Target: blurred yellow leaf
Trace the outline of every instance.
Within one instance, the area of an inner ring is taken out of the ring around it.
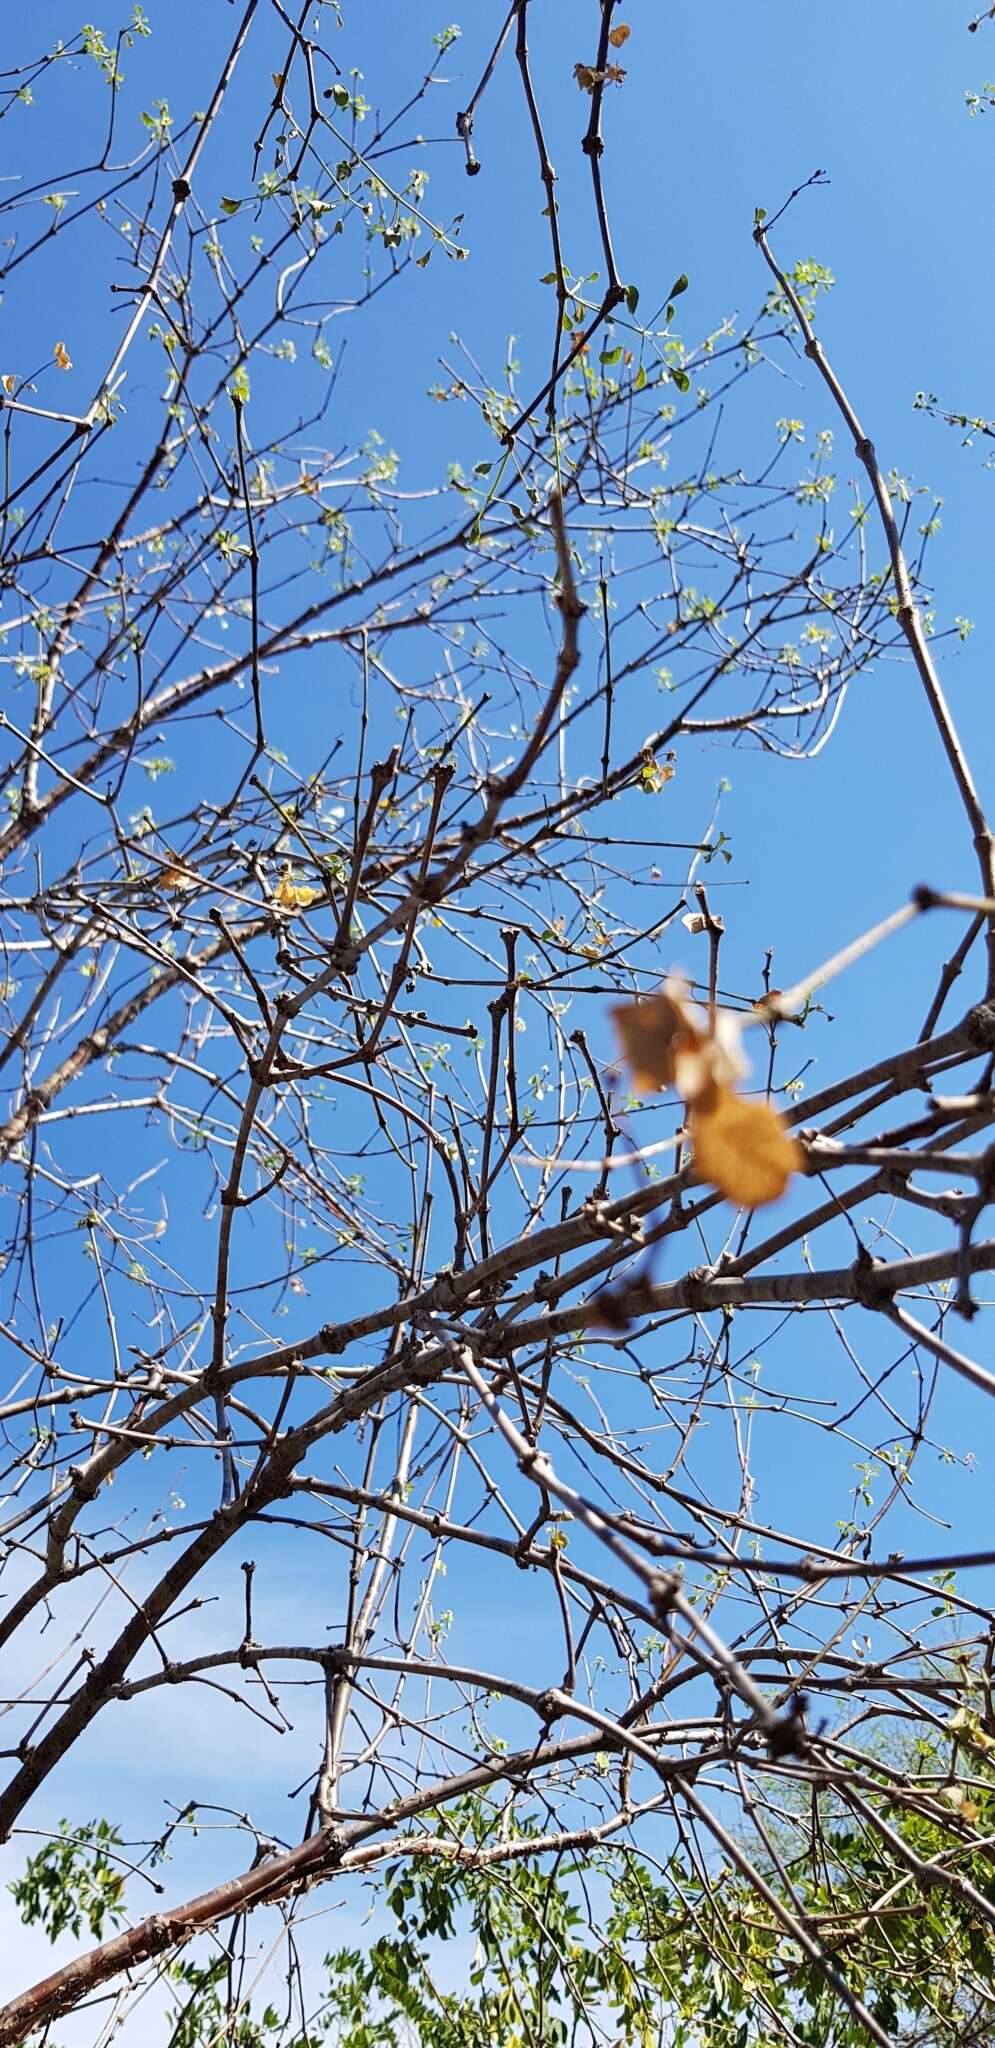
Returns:
[[[629,25],[620,22],[609,34],[609,43],[616,49],[622,47],[629,37],[631,31]]]
[[[777,1112],[764,1100],[747,1100],[721,1087],[708,1105],[691,1109],[689,1121],[697,1177],[713,1184],[724,1197],[740,1207],[754,1209],[781,1197],[792,1175],[803,1167],[801,1148],[789,1134]]]
[[[670,978],[656,995],[613,1008],[612,1015],[625,1057],[638,1089],[661,1090],[674,1086],[690,1106],[707,1107],[719,1088],[729,1088],[745,1069],[739,1050],[739,1023],[730,1013],[720,1011],[712,1024],[705,1013],[687,1000],[686,987],[679,979]]]
[[[578,61],[574,67],[574,76],[580,89],[593,92],[598,74],[593,68]]]
[[[957,1784],[949,1784],[943,1788],[939,1796],[968,1824],[973,1824],[978,1818],[980,1809],[977,1803],[969,1797],[964,1786]]]
[[[7,394],[11,394],[14,390],[16,386],[16,377],[9,373],[2,376],[2,382],[4,390]]]
[[[612,1017],[637,1090],[650,1091],[675,1087],[687,1106],[696,1175],[738,1206],[754,1209],[779,1198],[793,1174],[804,1167],[804,1154],[776,1111],[766,1101],[745,1099],[735,1092],[735,1083],[745,1070],[739,1044],[740,1022],[731,1012],[719,1010],[712,1016],[689,1001],[684,983],[673,977],[653,996],[613,1008]]]
[[[679,999],[662,989],[657,995],[613,1008],[612,1016],[626,1061],[637,1089],[645,1091],[663,1090],[675,1084],[675,1056],[679,1046],[690,1044],[687,1013]]]
[[[159,888],[164,891],[177,892],[184,892],[195,886],[196,877],[190,870],[178,864],[170,864],[161,870],[157,879]]]
[[[279,907],[292,911],[306,908],[320,896],[321,891],[316,888],[295,883],[288,873],[283,873],[275,892],[274,901]]]
[[[54,346],[54,360],[57,367],[63,371],[70,371],[74,366],[63,341],[57,341]]]

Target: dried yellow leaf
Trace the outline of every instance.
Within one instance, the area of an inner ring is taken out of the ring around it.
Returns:
[[[574,65],[574,76],[579,88],[593,94],[596,85],[610,83],[621,84],[627,75],[624,69],[616,65],[608,64],[602,70],[580,62]]]
[[[663,1090],[674,1085],[676,1056],[680,1049],[690,1050],[695,1043],[686,1008],[674,995],[662,989],[657,995],[613,1008],[612,1015],[624,1055],[637,1088],[648,1091]]]
[[[943,1788],[940,1796],[966,1823],[973,1824],[978,1818],[980,1809],[977,1803],[969,1797],[964,1786],[957,1784],[950,1784]]]
[[[53,352],[55,364],[61,371],[69,371],[74,367],[64,343],[60,341],[56,341]]]
[[[620,22],[609,34],[609,43],[616,49],[622,47],[629,37],[631,31],[629,25]]]
[[[295,883],[288,874],[283,874],[274,894],[274,902],[280,907],[292,911],[306,908],[318,898],[322,891],[312,887]]]
[[[644,793],[651,794],[659,793],[674,777],[676,772],[676,754],[670,749],[662,762],[657,759],[651,749],[645,749],[638,779],[639,786]]]
[[[8,395],[12,393],[16,387],[16,378],[14,374],[4,374],[1,380],[4,390]]]
[[[707,1107],[718,1088],[729,1088],[745,1069],[739,1051],[737,1020],[729,1012],[719,1012],[712,1027],[705,1012],[688,1002],[684,983],[672,977],[656,995],[614,1008],[612,1014],[624,1054],[638,1089],[655,1091],[675,1086],[690,1106]]]
[[[793,1175],[804,1163],[799,1145],[789,1134],[777,1112],[765,1101],[744,1099],[721,1087],[708,1105],[692,1109],[689,1120],[696,1175],[713,1184],[724,1197],[739,1207],[755,1209],[782,1196]]]
[[[164,891],[183,893],[195,886],[196,877],[190,870],[178,864],[170,864],[162,869],[157,878],[159,888]]]

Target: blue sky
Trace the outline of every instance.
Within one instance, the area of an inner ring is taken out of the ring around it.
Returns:
[[[943,642],[943,679],[983,792],[995,797],[990,655],[995,629],[995,486],[985,449],[913,409],[920,388],[956,409],[990,413],[995,281],[985,239],[995,115],[968,119],[963,98],[995,65],[985,33],[970,37],[958,8],[919,1],[813,8],[772,0],[760,11],[725,2],[691,11],[632,0],[625,86],[605,101],[606,171],[620,272],[651,309],[681,271],[690,278],[680,317],[689,338],[759,304],[768,284],[750,234],[756,204],[773,210],[818,167],[829,179],[797,200],[775,235],[782,260],[815,256],[838,280],[820,306],[819,333],[883,460],[943,500],[941,529],[927,558],[939,624],[970,617],[973,635]],[[708,882],[729,926],[723,970],[731,985],[756,984],[765,947],[775,947],[775,979],[786,984],[901,902],[916,881],[971,889],[976,881],[966,829],[912,669],[896,659],[857,684],[832,743],[813,761],[793,765],[719,742],[682,755],[678,778],[643,825],[677,841],[698,838],[720,777],[731,783],[721,811],[734,862]],[[484,170],[468,181],[458,143],[432,150],[431,209],[443,220],[460,211],[471,260],[410,273],[356,322],[341,322],[345,351],[328,438],[352,447],[374,426],[399,454],[411,490],[433,483],[448,459],[470,466],[492,452],[471,409],[435,406],[424,394],[461,338],[493,370],[515,334],[524,391],[543,375],[548,343],[547,240],[508,49],[478,116],[474,142]],[[915,1035],[957,927],[933,920],[913,928],[856,968],[825,1000],[836,1021],[812,1028],[810,1087]],[[42,291],[30,266],[12,276],[2,310],[0,369],[25,370],[65,337],[77,368],[58,396],[85,397],[105,351],[103,312],[90,291],[88,242],[49,248]],[[531,39],[536,80],[547,88],[550,151],[560,175],[566,261],[578,272],[599,266],[596,232],[579,140],[587,103],[559,82],[592,53],[595,7],[534,0]],[[179,122],[201,103],[233,32],[236,8],[173,0],[150,9],[155,35],[127,55],[126,117],[163,95]],[[361,65],[368,99],[391,106],[428,56],[441,12],[386,3],[346,15],[341,62]],[[988,1416],[978,1396],[944,1381],[935,1432],[959,1454],[976,1452],[981,1472],[931,1467],[926,1498],[968,1544],[987,1532]],[[66,187],[89,138],[72,133],[78,100],[68,80],[2,125],[0,177],[43,175]],[[839,1510],[839,1481],[859,1453],[795,1427],[792,1455],[766,1483],[762,1514],[796,1519],[817,1493],[826,1527]],[[401,132],[447,136],[489,49],[495,17],[477,1],[437,71],[449,81]],[[800,417],[809,433],[836,423],[811,368],[800,361],[737,416],[748,446],[779,413]],[[133,1799],[153,1827],[138,1781],[120,1767],[109,1722],[87,1749],[86,1809],[130,1823]],[[220,130],[203,171],[205,207],[249,189],[237,119]],[[76,11],[50,0],[39,19],[20,9],[7,37],[6,64],[78,26]],[[834,1373],[834,1340],[824,1330],[777,1367],[818,1394]],[[270,1750],[256,1758],[262,1800],[281,1812],[290,1767]],[[295,1607],[292,1565],[276,1549],[269,1596],[285,1629]],[[153,1696],[146,1743],[188,1743]],[[255,46],[235,89],[254,115],[263,58]],[[225,1742],[198,1757],[205,1785],[226,1783]],[[459,1645],[470,1655],[504,1618],[492,1609],[482,1629],[464,1618]],[[300,743],[315,705],[283,706],[288,738]],[[285,40],[263,8],[253,33],[281,60]],[[473,1606],[470,1567],[454,1563],[449,1599]],[[658,721],[659,700],[630,708],[634,733]],[[107,454],[108,473],[119,474],[129,449],[127,426]],[[141,359],[128,397],[136,416],[151,364]],[[835,464],[842,479],[857,467],[839,434]],[[191,1199],[182,1250],[195,1246],[199,1205]],[[940,1534],[919,1522],[914,1541],[929,1548]],[[991,1337],[986,1319],[974,1328],[983,1358]],[[296,1313],[310,1329],[317,1304],[310,1298]],[[682,965],[701,968],[688,939]]]

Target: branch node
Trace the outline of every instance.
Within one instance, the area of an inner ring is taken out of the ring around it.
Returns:
[[[649,1597],[650,1603],[658,1620],[663,1622],[672,1611],[680,1586],[677,1576],[672,1573],[657,1572],[653,1574],[649,1587]]]
[[[705,1290],[707,1283],[715,1277],[707,1266],[698,1266],[688,1271],[683,1283],[683,1291],[685,1306],[693,1312],[700,1311],[708,1306]]]
[[[872,1312],[890,1309],[894,1298],[895,1287],[884,1264],[876,1260],[862,1247],[850,1270],[855,1301]]]
[[[984,1002],[975,1006],[968,1014],[966,1021],[966,1034],[971,1045],[979,1051],[995,1051],[995,1002]]]
[[[778,1761],[790,1757],[805,1758],[809,1747],[809,1734],[805,1725],[806,1697],[803,1693],[797,1693],[791,1698],[783,1715],[779,1716],[767,1731],[767,1749],[771,1761]]]

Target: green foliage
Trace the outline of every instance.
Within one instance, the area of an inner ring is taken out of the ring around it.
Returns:
[[[328,1958],[329,2010],[341,2048],[471,2048],[479,2042],[515,2048],[552,2048],[606,2037],[618,2048],[767,2048],[784,2039],[822,2048],[863,2048],[865,2032],[842,2008],[822,1974],[794,1944],[748,1883],[727,1867],[700,1871],[676,1854],[655,1872],[629,1848],[597,1849],[553,1863],[537,1854],[475,1865],[471,1858],[496,1846],[490,1821],[476,1801],[437,1823],[454,1841],[451,1861],[418,1856],[392,1867],[382,1882],[393,1930],[379,1934],[365,1951],[347,1948]],[[900,1851],[935,1865],[951,1859],[951,1837],[942,1819],[908,1809],[890,1817],[900,1849],[843,1816],[829,1792],[823,1800],[817,1851],[799,1819],[775,1830],[801,1915],[819,1934],[837,1970],[895,2038],[950,2045],[980,2038],[971,2028],[995,1995],[995,1940],[976,1910],[957,1890],[936,1884],[923,1895]],[[465,1991],[441,1990],[447,1971],[439,1950],[456,1941],[474,1945]],[[958,1867],[987,1899],[995,1901],[995,1876],[983,1847],[960,1858]],[[995,1788],[988,1782],[965,1806],[982,1840],[995,1822]],[[929,1742],[917,1745],[915,1769],[941,1773],[942,1759]],[[503,1832],[517,1849],[539,1830],[534,1820]],[[883,1898],[891,1903],[879,1918],[869,1907]],[[771,1867],[768,1879],[785,1898],[785,1887]],[[963,1816],[965,1798],[947,1802]]]
[[[58,1837],[48,1842],[27,1864],[23,1876],[9,1886],[25,1925],[40,1924],[53,1941],[66,1930],[78,1939],[85,1926],[93,1937],[101,1939],[107,1922],[117,1926],[123,1916],[125,1881],[121,1868],[108,1857],[107,1849],[123,1840],[116,1828],[101,1818],[73,1830],[65,1819],[60,1821]]]
[[[964,96],[967,113],[972,117],[995,108],[995,82],[986,80],[979,91],[966,90]]]
[[[386,1873],[384,1902],[395,1926],[362,1949],[346,1948],[325,1959],[330,1981],[327,2019],[341,2048],[472,2048],[477,2042],[519,2048],[564,2048],[564,2043],[607,2038],[618,2048],[767,2048],[782,2039],[830,2048],[863,2048],[864,2030],[846,2016],[822,1975],[788,1937],[748,1884],[727,1868],[701,1872],[676,1855],[656,1875],[629,1849],[598,1850],[553,1865],[539,1855],[475,1866],[469,1858],[488,1847],[488,1825],[481,1808],[471,1802],[447,1823],[462,1822],[450,1861],[413,1858]],[[838,1820],[827,1827],[811,1871],[800,1853],[801,1829],[785,1830],[797,1901],[809,1925],[816,1925],[840,1973],[899,2040],[915,2027],[917,2039],[953,2045],[995,1989],[995,1947],[968,1904],[940,1886],[923,1895],[902,1880],[903,1865],[880,1840]],[[902,1822],[901,1839],[924,1860],[942,1854],[944,1828],[917,1815]],[[456,1941],[474,1946],[465,1990],[443,1990],[445,1946]],[[898,1905],[879,1923],[867,1909],[871,1899],[898,1894]],[[992,1897],[995,1885],[980,1852],[975,1877]],[[538,1829],[527,1822],[511,1832],[516,1848]]]
[[[621,1840],[551,1856],[537,1816],[501,1817],[480,1798],[469,1797],[424,1818],[409,1846],[371,1881],[371,1938],[325,1956],[326,1982],[306,2023],[269,2004],[257,2010],[235,1989],[226,1955],[177,1959],[167,1971],[175,2002],[167,2048],[202,2048],[222,2040],[241,2048],[507,2048],[564,2048],[611,2041],[613,2048],[769,2048],[786,2041],[812,2048],[864,2048],[865,2034],[750,1884],[727,1865],[703,1867],[673,1849],[654,1862]],[[903,1753],[901,1773],[867,1763],[892,1835],[863,1827],[829,1787],[813,1801],[781,1780],[760,1787],[773,1800],[764,1875],[788,1908],[815,1932],[838,1973],[896,2041],[951,2048],[990,2038],[977,2024],[995,2000],[995,1936],[969,1897],[971,1888],[995,1906],[995,1873],[984,1845],[995,1829],[995,1742],[978,1715],[965,1708],[948,1722],[952,1746],[924,1733]],[[97,1938],[124,1914],[124,1880],[105,1852],[122,1838],[103,1820],[46,1844],[11,1888],[24,1924],[42,1923],[50,1937],[87,1928]],[[924,1888],[910,1873],[924,1865],[956,1875]],[[933,1790],[894,1798],[898,1780]]]
[[[808,318],[812,316],[819,293],[830,290],[836,282],[831,270],[814,259],[800,259],[785,272],[797,294],[801,305]],[[770,312],[782,316],[791,313],[787,296],[776,287],[768,295],[767,307]],[[758,216],[763,216],[763,209],[758,209]]]
[[[258,2017],[245,2008],[233,2013],[221,1990],[226,1983],[228,1968],[226,1960],[222,1957],[203,1965],[190,1960],[180,1960],[170,1971],[170,1979],[179,2003],[179,2010],[168,2036],[168,2048],[207,2048],[207,2044],[224,2042],[228,2048],[272,2048],[277,2039],[286,2039],[280,2015],[273,2006],[267,2005]],[[320,2037],[311,2033],[298,2033],[294,2036],[294,2048],[316,2048]]]

